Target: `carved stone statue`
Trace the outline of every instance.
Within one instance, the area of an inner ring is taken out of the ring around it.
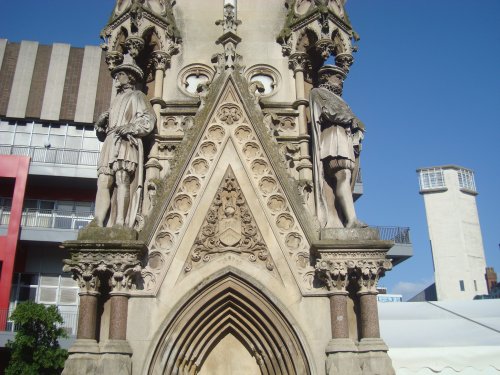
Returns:
[[[136,83],[143,79],[143,72],[139,67],[133,64],[122,64],[111,70],[117,92],[116,98],[112,101],[109,111],[105,112],[100,116],[95,125],[97,136],[103,144],[98,162],[98,185],[95,208],[95,221],[98,226],[118,226],[133,227],[140,201],[144,177],[144,155],[142,138],[153,132],[156,121],[156,117],[152,108],[144,93],[135,88]]]
[[[348,105],[341,97],[345,74],[343,70],[335,66],[326,65],[319,70],[320,86],[311,90],[310,99],[312,132],[315,199],[317,214],[322,227],[333,228],[341,228],[366,227],[367,225],[357,219],[352,195],[352,191],[359,168],[358,159],[365,126],[353,113]]]

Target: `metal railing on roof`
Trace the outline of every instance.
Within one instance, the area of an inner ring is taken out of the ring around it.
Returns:
[[[397,244],[411,244],[410,235],[409,236],[410,227],[386,227],[379,226],[375,227],[378,231],[381,240],[389,240],[393,241]]]
[[[12,155],[29,156],[33,162],[69,165],[96,166],[99,155],[99,151],[73,149],[59,148],[51,148],[30,146],[8,145],[0,145],[0,154],[7,155]]]
[[[60,312],[64,322],[60,325],[66,332],[70,336],[76,336],[77,332],[78,322],[78,312]],[[0,309],[0,331],[7,332],[16,332],[17,330],[15,325],[13,321],[9,320],[10,315],[12,314],[13,310],[7,309]]]
[[[88,211],[84,212],[79,212],[59,210],[27,209],[24,209],[22,213],[21,225],[27,227],[51,228],[62,229],[81,229],[93,220],[94,216],[93,212]],[[0,207],[0,225],[8,225],[10,217],[10,207]]]

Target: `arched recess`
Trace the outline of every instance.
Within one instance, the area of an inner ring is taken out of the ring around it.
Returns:
[[[197,374],[203,367],[205,361],[217,344],[229,334],[237,338],[255,359],[263,375],[304,375],[312,373],[303,347],[297,334],[290,323],[271,300],[259,290],[232,272],[221,276],[198,292],[181,307],[170,321],[160,338],[152,356],[147,373],[153,375]]]

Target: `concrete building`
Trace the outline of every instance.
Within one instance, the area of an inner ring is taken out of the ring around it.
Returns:
[[[477,193],[473,171],[459,166],[449,165],[417,169],[421,192],[424,200],[435,273],[435,287],[438,300],[471,300],[477,295],[488,294],[485,275],[486,267],[481,231],[476,203],[476,197]]]
[[[386,270],[412,255],[408,228],[319,228],[314,205],[307,96],[318,83],[317,71],[330,56],[334,56],[337,70],[346,76],[352,63],[351,26],[341,1],[325,2],[326,8],[312,2],[238,0],[236,12],[219,1],[182,0],[174,6],[169,1],[151,0],[143,2],[118,1],[102,34],[105,47],[75,48],[65,44],[41,45],[36,42],[0,43],[0,176],[16,180],[0,184],[0,233],[2,241],[1,301],[1,344],[13,335],[8,313],[22,300],[58,305],[72,339],[65,345],[72,345],[66,373],[87,373],[124,368],[124,373],[169,373],[232,374],[237,366],[250,373],[289,374],[324,374],[333,367],[350,368],[349,373],[393,372],[379,333],[375,286]],[[145,73],[140,88],[152,104],[157,119],[155,131],[144,142],[144,190],[133,230],[87,227],[94,217],[98,155],[102,147],[94,132],[94,124],[116,96],[109,71],[124,63],[134,63]],[[353,183],[354,200],[362,194],[361,175]],[[61,270],[63,263],[74,276]]]

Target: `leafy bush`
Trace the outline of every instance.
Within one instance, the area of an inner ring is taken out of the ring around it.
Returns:
[[[15,322],[16,334],[14,341],[9,341],[6,346],[11,349],[11,358],[8,366],[5,371],[5,375],[51,375],[60,374],[68,354],[66,350],[59,347],[58,339],[67,337],[66,333],[59,325],[63,323],[63,319],[55,306],[48,307],[29,301],[19,304],[11,315],[10,319]]]

